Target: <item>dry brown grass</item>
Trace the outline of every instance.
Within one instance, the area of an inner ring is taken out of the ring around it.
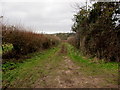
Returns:
[[[76,47],[76,42],[77,42],[75,37],[73,36],[69,37],[68,36],[67,42]]]
[[[32,32],[29,31],[24,28],[16,27],[12,27],[3,25],[2,28],[2,42],[5,43],[11,43],[13,46],[13,50],[9,52],[8,53],[8,54],[3,55],[3,58],[14,57],[18,55],[26,55],[26,54],[34,52],[39,50],[46,49],[50,48],[51,47],[58,44],[60,40],[59,38],[51,35],[44,34],[40,34]],[[9,53],[13,52],[12,53],[12,54]]]

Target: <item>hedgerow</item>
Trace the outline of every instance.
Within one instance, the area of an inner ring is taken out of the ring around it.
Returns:
[[[8,43],[12,45],[13,46],[12,50],[8,51],[10,52],[4,53],[3,54],[3,59],[8,58],[18,58],[22,55],[26,55],[26,54],[35,52],[40,50],[47,49],[58,44],[60,40],[58,37],[52,35],[44,34],[40,34],[32,32],[31,32],[28,30],[24,28],[18,27],[13,27],[12,25],[12,27],[8,25],[7,26],[3,25],[2,28],[2,43],[4,44],[8,44]]]

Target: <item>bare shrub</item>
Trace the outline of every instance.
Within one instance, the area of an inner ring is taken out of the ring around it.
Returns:
[[[39,50],[46,49],[58,44],[60,40],[58,40],[60,39],[54,36],[42,34],[39,34],[31,32],[23,28],[17,27],[12,27],[3,25],[2,30],[2,42],[5,43],[11,43],[13,45],[13,49],[12,52],[14,52],[11,57],[14,57],[20,55],[25,55],[29,53],[31,53]],[[4,58],[8,58],[10,54],[10,52],[8,52],[9,55],[4,54],[3,57]]]

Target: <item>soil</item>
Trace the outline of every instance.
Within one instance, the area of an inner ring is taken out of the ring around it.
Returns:
[[[49,74],[45,76],[42,77],[44,78],[39,78],[34,85],[35,88],[118,88],[118,86],[108,84],[104,86],[104,83],[107,82],[102,79],[104,78],[92,76],[85,76],[81,71],[80,73],[80,69],[81,67],[76,65],[66,54],[67,54],[67,48],[63,45],[61,48],[60,52],[57,53],[57,55],[63,54],[62,59],[59,63],[58,65],[57,63],[57,67],[54,67],[49,64],[46,66],[46,70],[50,71],[49,72]]]

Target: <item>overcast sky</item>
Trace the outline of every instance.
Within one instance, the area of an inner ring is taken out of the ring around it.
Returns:
[[[31,27],[36,32],[54,33],[61,32],[70,32],[71,28],[71,27],[73,23],[72,19],[75,12],[76,11],[74,7],[75,3],[78,3],[82,5],[86,3],[84,2],[87,0],[4,0],[2,1],[0,0],[0,14],[4,16],[4,21],[10,24],[24,24],[25,27]]]

